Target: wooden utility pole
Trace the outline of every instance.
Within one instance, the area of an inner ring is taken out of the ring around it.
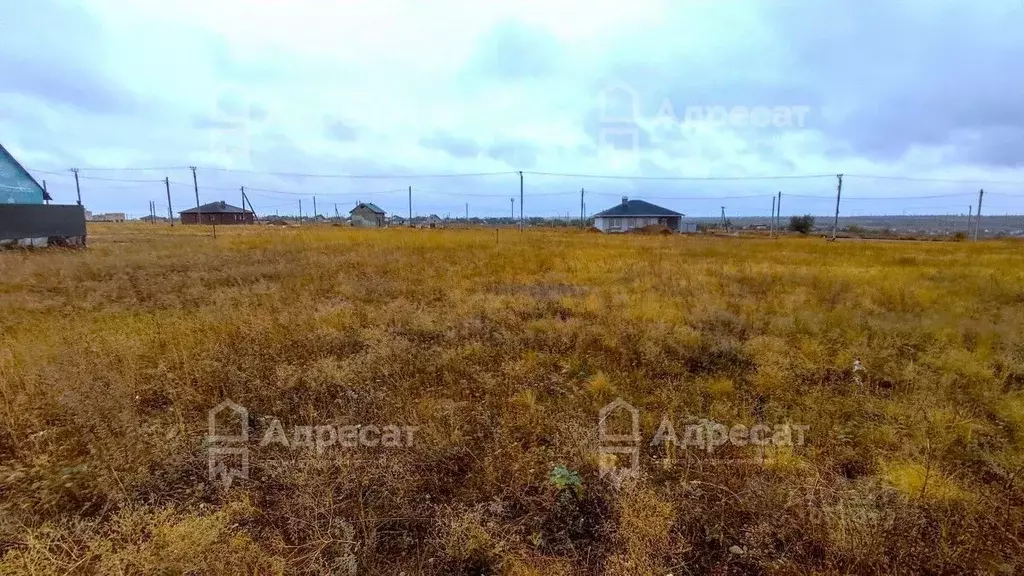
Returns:
[[[337,207],[337,203],[334,204],[334,209],[336,217],[336,219],[340,220],[340,214]]]
[[[524,199],[523,190],[523,175],[522,171],[519,171],[520,183],[520,229],[521,233],[524,229],[523,206],[523,197]]]
[[[82,205],[80,189],[79,176],[79,169],[76,167],[69,170],[73,172],[75,179],[77,199],[77,204]]]
[[[301,199],[298,200],[299,216],[299,224],[301,227],[302,219],[302,206]]]
[[[196,201],[197,213],[197,223],[201,222],[201,215],[199,212],[200,204],[196,172],[197,168],[194,166],[190,166],[193,176],[195,196]]]
[[[977,241],[981,222],[982,203],[984,192],[982,188],[979,192],[978,209],[976,217],[975,225],[974,240]]]
[[[254,222],[259,222],[259,219],[254,208],[244,192],[244,186],[242,187],[243,195],[243,219],[244,217],[244,211],[246,203],[248,204],[249,208],[253,215]]]
[[[49,204],[50,202],[49,198],[47,198],[48,194],[47,185],[45,178],[42,182],[44,193],[44,198],[45,204]]]
[[[778,193],[778,199],[776,203],[776,233],[781,235],[781,198],[782,194],[780,190]]]
[[[835,212],[834,225],[833,229],[832,240],[836,240],[837,236],[838,226],[838,221],[840,202],[841,195],[842,183],[843,174],[838,174],[837,177],[838,181],[837,190],[837,196]]]
[[[770,237],[774,237],[775,224],[776,220],[776,199],[774,195],[772,198],[772,210],[770,224],[769,229],[770,233]]]
[[[315,224],[318,214],[317,209],[316,198],[314,194],[312,198],[313,202],[313,221]]]
[[[467,223],[468,226],[469,218],[469,210],[468,203],[469,202],[465,203],[465,215]]]
[[[584,200],[585,190],[581,187],[581,229],[585,229],[585,198]]]
[[[511,215],[512,221],[514,224],[515,220],[515,213],[514,202],[514,198],[510,198],[511,206]]]
[[[168,213],[169,221],[172,228],[174,226],[174,222],[170,191],[169,184],[169,177],[165,177],[165,185],[168,204]]]
[[[412,219],[413,215],[412,208],[412,190],[411,185],[408,188],[408,199],[409,221],[409,225],[412,225]]]

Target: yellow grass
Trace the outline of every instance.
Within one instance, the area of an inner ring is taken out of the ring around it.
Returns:
[[[89,249],[0,252],[0,574],[346,574],[419,574],[982,573],[1024,570],[1024,250],[1020,243],[827,242],[815,238],[755,239],[603,235],[571,231],[449,230],[230,227],[206,228],[108,224],[90,227]],[[259,443],[275,416],[291,436],[296,425],[417,426],[409,446],[330,447],[319,454]],[[728,425],[807,425],[804,444],[789,446],[721,445],[714,450],[649,444],[666,416],[682,439],[685,427],[704,418]],[[228,398],[249,409],[251,472],[228,487],[208,475],[207,411]],[[639,409],[641,474],[618,488],[599,476],[598,411],[618,397]],[[579,475],[579,487],[559,489],[550,477],[558,464]],[[853,374],[856,357],[867,371]]]

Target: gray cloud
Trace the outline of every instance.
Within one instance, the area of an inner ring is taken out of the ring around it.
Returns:
[[[531,169],[536,166],[541,150],[538,146],[529,142],[513,140],[503,140],[489,146],[487,150],[487,155],[491,157],[502,161],[512,168],[521,169]]]
[[[325,131],[327,137],[336,141],[343,142],[349,142],[357,140],[357,131],[349,124],[341,120],[328,121]]]
[[[71,3],[42,0],[31,3],[14,3],[4,8],[7,24],[3,29],[3,39],[0,43],[0,93],[16,93],[39,99],[52,105],[72,107],[86,113],[105,114],[138,112],[141,107],[140,97],[98,68],[94,63],[105,60],[108,46],[102,24],[83,7]],[[74,40],[74,46],[67,45],[68,40]]]
[[[481,154],[482,150],[481,146],[472,139],[454,135],[445,131],[435,131],[434,133],[419,140],[420,144],[425,147],[444,151],[456,158],[475,158]]]
[[[483,36],[472,59],[466,68],[466,73],[471,76],[504,80],[523,80],[540,78],[552,75],[561,68],[563,49],[558,40],[550,31],[515,20],[498,24]]]

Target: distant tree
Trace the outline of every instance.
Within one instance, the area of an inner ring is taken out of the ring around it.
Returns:
[[[791,231],[797,232],[801,234],[807,234],[813,230],[815,219],[813,216],[804,214],[804,216],[793,216],[790,218],[789,229]]]

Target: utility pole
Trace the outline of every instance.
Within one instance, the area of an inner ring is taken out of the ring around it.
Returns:
[[[42,181],[44,193],[44,199],[46,204],[49,204],[50,200],[47,198],[48,194],[46,179]]]
[[[969,210],[967,228],[967,237],[969,238],[971,233],[971,229],[973,209],[973,205],[969,205]]]
[[[469,218],[469,208],[468,203],[469,202],[465,203],[465,211],[467,224],[468,226]]]
[[[979,192],[978,209],[976,218],[975,227],[974,240],[977,241],[981,222],[982,203],[984,192],[982,188]]]
[[[581,224],[581,229],[585,229],[585,189],[581,188],[581,219],[580,226]]]
[[[302,206],[301,199],[298,200],[299,216],[299,224],[301,227],[302,219]]]
[[[838,222],[840,202],[841,195],[842,183],[843,174],[838,174],[837,177],[838,181],[837,190],[837,196],[832,240],[836,240],[838,228]]]
[[[522,171],[519,171],[520,183],[520,231],[522,232],[524,229],[523,206],[523,175]]]
[[[313,200],[313,221],[315,224],[318,214],[317,209],[316,198],[314,194],[312,198]]]
[[[340,220],[340,215],[337,207],[337,203],[334,204],[334,209],[336,217],[336,219]]]
[[[721,206],[721,225],[724,230],[728,233],[728,230],[726,225],[725,206]]]
[[[77,199],[77,204],[82,206],[81,197],[79,179],[79,169],[75,167],[69,170],[74,173],[76,187]]]
[[[170,191],[169,184],[169,177],[165,177],[165,185],[168,204],[168,216],[171,227],[175,226],[174,225],[174,221],[172,208]]]
[[[778,199],[776,205],[776,232],[781,235],[781,198],[782,194],[780,190],[778,193]]]
[[[244,211],[246,203],[247,203],[251,212],[253,216],[254,222],[258,222],[259,220],[254,207],[252,206],[251,201],[248,200],[247,196],[244,192],[244,186],[242,187],[243,191],[243,220],[244,218]]]
[[[413,214],[412,209],[412,190],[411,185],[408,188],[408,200],[409,220],[409,224],[411,227],[412,223]]]
[[[199,212],[200,204],[199,197],[197,180],[196,171],[197,168],[194,166],[190,166],[193,176],[195,196],[196,201],[197,213],[197,223],[201,223],[201,215]]]
[[[774,237],[774,233],[776,217],[776,199],[774,195],[772,198],[772,210],[770,224],[769,229],[770,233],[770,237]]]

